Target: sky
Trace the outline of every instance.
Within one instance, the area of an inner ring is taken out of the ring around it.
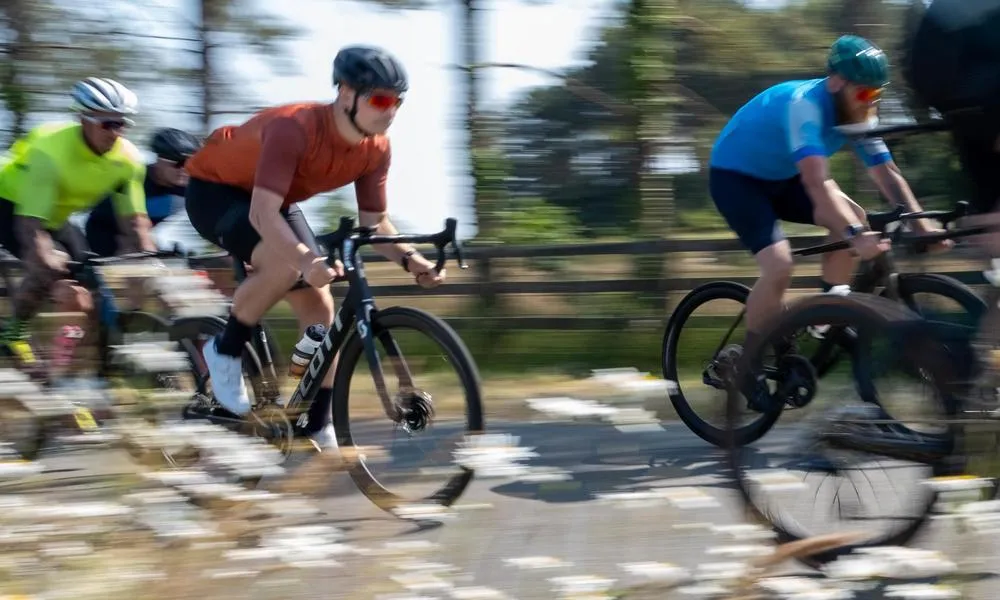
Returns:
[[[250,81],[260,82],[253,91],[263,104],[332,100],[335,94],[330,81],[332,60],[340,46],[361,43],[383,46],[405,62],[411,84],[407,99],[390,131],[394,159],[388,181],[390,214],[408,229],[426,233],[440,229],[446,217],[458,218],[460,237],[474,236],[474,216],[470,205],[471,183],[466,173],[460,72],[448,67],[457,63],[459,11],[454,0],[438,0],[440,8],[420,11],[390,11],[347,0],[281,0],[281,14],[307,30],[304,37],[288,45],[300,73],[282,77],[271,75],[260,61],[245,58],[235,68]],[[486,52],[485,61],[521,63],[556,70],[582,62],[592,33],[612,6],[611,0],[558,0],[538,6],[515,0],[493,0],[487,4],[485,27],[491,34]],[[490,103],[506,104],[531,87],[554,82],[542,75],[508,69],[493,69],[487,72],[482,96]],[[183,230],[167,222],[157,229],[163,238],[173,237]],[[318,199],[302,203],[307,215],[312,216],[324,200]],[[242,121],[241,116],[229,115],[212,125]],[[270,8],[278,3],[268,0],[264,6]],[[344,189],[353,199],[353,186]]]

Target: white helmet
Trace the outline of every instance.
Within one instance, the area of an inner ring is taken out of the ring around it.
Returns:
[[[124,115],[131,115],[137,113],[138,100],[136,95],[123,85],[111,79],[103,78],[89,77],[74,84],[71,94],[73,101],[71,109],[76,112],[103,112]]]

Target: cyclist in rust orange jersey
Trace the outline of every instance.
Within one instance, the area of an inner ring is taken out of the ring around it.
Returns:
[[[292,104],[264,110],[242,125],[221,127],[209,135],[202,149],[185,163],[190,179],[186,195],[186,210],[195,229],[205,238],[253,267],[251,275],[236,289],[226,331],[203,351],[217,401],[226,410],[241,416],[250,410],[250,401],[242,375],[241,354],[253,328],[269,308],[285,296],[297,316],[302,330],[314,323],[332,324],[335,306],[327,284],[342,272],[343,264],[328,265],[297,202],[354,182],[361,226],[376,227],[380,234],[397,233],[387,216],[386,182],[391,156],[389,140],[383,135],[391,124],[408,88],[406,72],[396,59],[381,49],[363,46],[342,48],[334,60],[333,79],[339,95],[333,103]],[[309,408],[307,430],[320,448],[336,448],[331,422],[333,368],[330,369],[315,403]],[[434,272],[434,265],[407,244],[376,246],[376,250],[404,267],[424,287],[434,287],[444,280],[446,271]],[[309,285],[296,284],[300,277]]]

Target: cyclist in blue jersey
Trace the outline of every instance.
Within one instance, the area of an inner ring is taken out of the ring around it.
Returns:
[[[709,169],[710,193],[720,213],[758,263],[760,275],[747,300],[747,343],[751,342],[766,319],[780,310],[792,276],[793,264],[791,248],[779,225],[779,220],[823,226],[833,239],[849,239],[852,249],[822,255],[823,289],[849,284],[857,257],[871,259],[887,249],[889,244],[865,226],[864,210],[850,199],[830,176],[828,158],[848,143],[842,127],[865,127],[877,124],[876,107],[889,80],[889,63],[883,51],[866,39],[847,34],[831,45],[825,78],[783,82],[765,90],[739,109],[720,133],[711,153]],[[883,140],[875,139],[858,144],[853,148],[890,205],[903,205],[914,211],[921,209]],[[748,381],[747,397],[750,408],[759,409],[768,394],[765,380]],[[916,221],[913,226],[919,231],[931,231],[930,222]],[[735,359],[743,348],[735,345],[723,351]]]
[[[187,176],[183,168],[186,160],[200,148],[201,144],[197,137],[181,130],[172,128],[161,128],[154,133],[150,147],[157,157],[156,161],[147,166],[144,184],[147,213],[153,227],[171,216],[183,210]],[[97,205],[89,214],[84,228],[87,242],[91,250],[101,256],[114,256],[118,251],[122,232],[110,195]]]

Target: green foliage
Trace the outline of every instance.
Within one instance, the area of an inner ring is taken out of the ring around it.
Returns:
[[[511,198],[495,217],[498,224],[498,239],[504,243],[526,245],[538,245],[576,243],[580,242],[581,227],[572,211],[567,208],[548,203],[538,198]],[[565,262],[561,258],[537,258],[528,261],[530,265],[542,271],[553,272],[559,271]]]
[[[357,219],[357,209],[354,203],[346,193],[341,190],[316,199],[324,201],[319,211],[319,227],[324,231],[331,231],[339,227],[340,218],[347,216]]]
[[[512,244],[537,245],[568,243],[578,241],[580,227],[571,210],[545,202],[538,198],[511,198],[508,207],[498,213],[499,229],[499,240]]]

